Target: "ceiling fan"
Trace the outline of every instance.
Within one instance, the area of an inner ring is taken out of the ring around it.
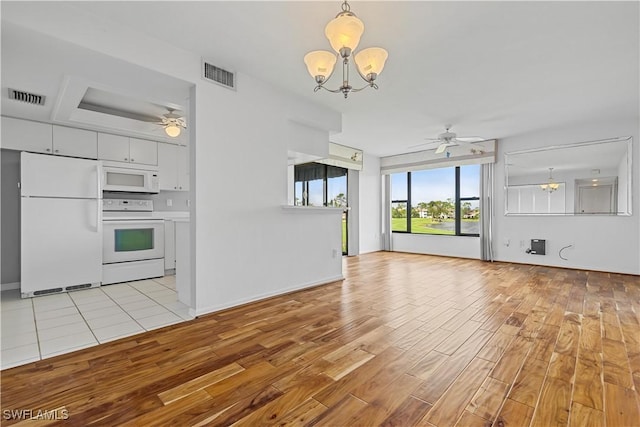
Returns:
[[[168,113],[164,114],[160,122],[156,122],[165,128],[164,129],[168,136],[173,137],[178,137],[180,134],[182,129],[186,129],[186,122],[184,118],[180,115],[176,114],[174,109],[168,108]]]
[[[484,139],[480,137],[458,137],[456,133],[450,131],[452,125],[448,123],[445,127],[445,132],[440,134],[439,134],[437,138],[425,138],[428,142],[408,147],[412,148],[424,145],[439,143],[434,153],[439,154],[445,152],[446,149],[453,146],[457,146],[461,144],[481,141]]]

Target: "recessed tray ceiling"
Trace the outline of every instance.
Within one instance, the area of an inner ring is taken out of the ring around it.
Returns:
[[[163,115],[168,112],[168,107],[106,91],[90,87],[86,91],[79,104],[78,108],[140,121],[156,123],[160,121]],[[178,115],[181,112],[177,111]]]

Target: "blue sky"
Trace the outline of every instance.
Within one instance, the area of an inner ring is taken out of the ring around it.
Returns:
[[[455,168],[442,168],[419,171],[412,172],[412,203],[414,206],[421,202],[428,202],[432,200],[445,200],[448,198],[455,199]],[[461,167],[461,197],[479,197],[480,165],[470,165]],[[403,200],[407,198],[406,173],[391,174],[392,200]]]

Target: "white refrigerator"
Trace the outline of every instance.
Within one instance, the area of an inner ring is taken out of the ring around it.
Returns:
[[[102,210],[101,161],[72,158],[21,152],[21,294],[23,298],[100,285],[102,273]]]

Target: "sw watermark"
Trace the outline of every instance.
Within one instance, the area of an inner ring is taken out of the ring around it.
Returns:
[[[63,408],[59,409],[50,410],[40,409],[8,409],[2,410],[2,418],[5,420],[45,420],[50,421],[61,420],[65,420],[69,419],[69,413],[68,409]]]

